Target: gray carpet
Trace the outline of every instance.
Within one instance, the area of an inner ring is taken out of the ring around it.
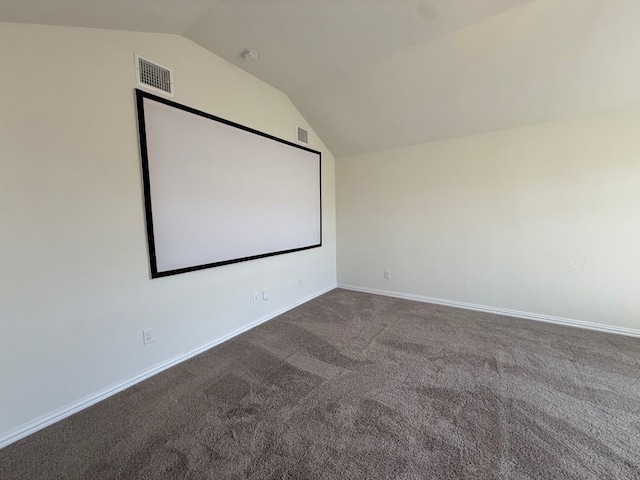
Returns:
[[[0,479],[76,479],[448,479],[640,479],[640,339],[624,337],[341,290],[334,290],[257,328],[0,451]]]

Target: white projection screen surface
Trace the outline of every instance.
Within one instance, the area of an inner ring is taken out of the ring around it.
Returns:
[[[153,278],[313,248],[321,246],[321,153],[176,103],[140,90],[136,90],[150,265]]]

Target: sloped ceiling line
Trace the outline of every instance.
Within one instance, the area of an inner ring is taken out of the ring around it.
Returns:
[[[334,155],[338,157],[562,119],[617,108],[640,99],[640,31],[633,20],[640,17],[640,2],[629,0],[607,2],[600,0],[317,0],[45,0],[0,0],[0,20],[4,21],[92,27],[181,34],[287,94]],[[261,55],[257,62],[244,62],[241,53],[246,48],[256,48]]]

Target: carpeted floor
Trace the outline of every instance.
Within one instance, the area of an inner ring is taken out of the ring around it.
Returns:
[[[606,334],[354,292],[336,289],[232,340],[0,451],[1,480],[205,479],[640,479],[640,339]]]

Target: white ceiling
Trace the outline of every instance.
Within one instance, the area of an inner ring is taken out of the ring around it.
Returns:
[[[640,99],[640,2],[634,0],[211,0],[0,0],[0,20],[8,21],[94,27],[182,34],[286,93],[336,157],[567,118],[620,107]],[[261,57],[254,63],[245,62],[240,55],[245,48],[257,48]]]

